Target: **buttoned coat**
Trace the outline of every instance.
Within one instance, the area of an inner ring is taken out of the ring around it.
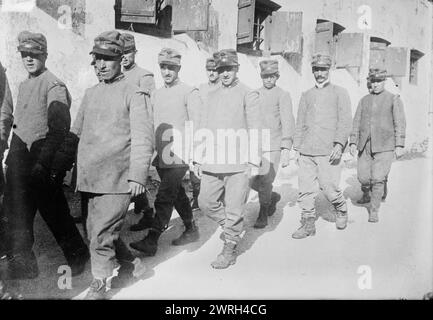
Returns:
[[[355,144],[361,152],[364,148],[369,137],[371,139],[371,148],[373,153],[395,150],[396,146],[404,147],[405,143],[405,137],[406,123],[403,104],[399,96],[385,90],[378,94],[368,94],[361,99],[358,105],[353,122],[353,129],[351,134],[350,143]]]
[[[346,89],[339,86],[328,83],[322,88],[314,87],[303,93],[299,104],[293,148],[302,154],[313,156],[321,156],[330,155],[333,148],[336,143],[341,144],[344,148],[347,144],[351,131],[352,123],[350,98]]]
[[[130,84],[122,74],[110,82],[102,82],[90,88],[86,91],[71,131],[79,138],[77,160],[77,190],[85,192],[105,194],[128,193],[129,189],[128,181],[132,181],[145,185],[149,166],[153,151],[153,129],[151,120],[147,109],[148,105],[148,97],[140,91],[138,87]]]

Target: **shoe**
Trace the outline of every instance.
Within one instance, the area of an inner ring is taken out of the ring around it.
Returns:
[[[117,289],[126,287],[132,283],[134,279],[133,273],[135,268],[135,266],[132,262],[126,261],[122,261],[117,275],[111,279],[111,283],[110,288],[113,289]]]
[[[369,209],[369,217],[368,222],[375,223],[379,222],[378,210],[377,212],[377,210],[373,210]]]
[[[225,242],[224,245],[222,252],[217,256],[216,260],[211,263],[211,266],[216,269],[223,269],[227,268],[231,265],[235,264],[236,260],[236,243],[232,242]]]
[[[85,271],[86,264],[89,260],[90,258],[90,254],[86,247],[86,250],[82,253],[78,255],[76,255],[78,256],[72,260],[74,261],[69,262],[69,266],[71,267],[71,274],[73,277],[77,276],[81,274]]]
[[[26,257],[21,255],[17,255],[13,256],[11,260],[9,261],[8,266],[6,272],[6,280],[31,279],[36,279],[39,275],[39,271],[37,262],[36,258],[33,253]]]
[[[370,203],[371,199],[370,194],[368,193],[364,193],[361,199],[357,200],[356,203],[359,204],[363,205],[366,204]]]
[[[292,234],[292,238],[297,239],[301,239],[305,238],[309,236],[314,236],[316,232],[315,226],[315,222],[316,218],[314,217],[311,217],[307,218],[302,218],[301,221],[301,227]]]
[[[153,213],[153,209],[151,209],[152,211],[152,215],[144,214],[143,213],[143,217],[135,224],[130,226],[130,231],[137,232],[135,231],[140,231],[151,228],[153,221],[153,217],[152,219]]]
[[[194,221],[193,221],[189,227],[186,227],[185,231],[181,234],[181,236],[176,239],[172,240],[172,245],[177,246],[185,245],[189,243],[195,242],[199,240],[199,231]]]
[[[346,229],[348,220],[348,216],[347,212],[339,211],[336,216],[336,228],[340,230]]]
[[[260,209],[258,217],[253,227],[257,229],[261,229],[266,227],[268,223],[267,218],[268,220],[269,210],[269,205],[264,204],[260,204]]]
[[[198,203],[198,201],[197,197],[194,197],[191,202],[191,207],[192,211],[195,211],[200,210]]]
[[[157,250],[158,244],[158,240],[161,233],[151,229],[147,235],[146,237],[139,241],[130,243],[130,247],[138,251],[142,252],[146,256],[154,256]]]
[[[272,192],[270,206],[269,204],[268,216],[272,216],[275,212],[276,211],[276,207],[277,203],[281,200],[281,195],[275,192]]]
[[[106,279],[93,279],[93,280],[86,295],[84,299],[87,300],[103,300],[107,298],[107,296]]]

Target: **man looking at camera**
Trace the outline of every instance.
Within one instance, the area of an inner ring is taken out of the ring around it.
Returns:
[[[103,81],[86,90],[68,141],[69,145],[78,145],[77,164],[77,190],[86,193],[88,201],[87,229],[90,243],[92,282],[85,299],[102,299],[106,297],[107,278],[112,276],[116,258],[120,265],[118,280],[123,272],[132,274],[130,269],[133,257],[119,236],[131,198],[144,193],[148,170],[153,150],[153,137],[152,124],[147,112],[148,100],[138,87],[128,83],[121,71],[121,60],[123,52],[123,42],[120,38],[120,33],[116,31],[107,31],[95,38],[92,53],[95,57],[96,66]],[[114,286],[112,281],[112,287],[120,286],[119,282]]]
[[[350,140],[350,151],[353,157],[357,154],[358,158],[358,165],[357,172],[363,195],[357,203],[364,204],[370,202],[369,209],[369,217],[368,222],[379,222],[379,210],[381,202],[384,196],[387,178],[390,171],[394,155],[398,158],[402,156],[404,148],[406,124],[403,104],[398,95],[394,95],[385,90],[386,70],[378,68],[374,69],[370,69],[368,80],[371,84],[371,89],[370,93],[362,98],[358,105],[353,122],[353,129]]]
[[[298,179],[299,189],[298,202],[302,211],[300,228],[292,234],[292,238],[299,239],[315,235],[315,222],[316,218],[315,205],[315,199],[320,188],[326,197],[333,205],[337,212],[336,227],[341,230],[346,228],[348,219],[346,201],[339,186],[342,166],[341,157],[348,140],[351,128],[351,111],[350,100],[347,90],[331,83],[329,77],[332,61],[330,56],[318,54],[313,57],[312,64],[312,70],[315,80],[315,86],[302,94],[299,104],[293,148],[297,151],[297,160],[299,167]]]

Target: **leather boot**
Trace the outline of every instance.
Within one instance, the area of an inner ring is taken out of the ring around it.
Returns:
[[[103,300],[107,298],[107,294],[106,289],[107,291],[106,284],[106,279],[93,279],[93,280],[85,297],[84,300]]]
[[[153,229],[150,229],[146,237],[139,241],[134,242],[130,243],[130,247],[138,251],[142,252],[146,256],[154,256],[157,250],[158,244],[158,240],[161,234],[160,232]]]
[[[301,239],[305,238],[309,236],[314,236],[316,232],[315,226],[315,222],[316,218],[314,217],[311,217],[307,218],[302,218],[301,221],[301,227],[292,234],[292,238],[297,239]]]
[[[270,206],[269,204],[268,216],[272,216],[275,212],[276,211],[276,207],[277,203],[281,200],[281,195],[275,192],[272,192]]]
[[[369,216],[368,222],[375,223],[379,222],[378,210],[370,209],[368,210]]]
[[[342,230],[346,228],[347,226],[348,216],[347,212],[343,211],[338,211],[336,217],[336,228],[340,230]]]
[[[231,265],[235,264],[236,260],[237,253],[236,252],[236,247],[237,247],[236,243],[227,241],[224,245],[222,252],[217,256],[216,260],[211,263],[211,266],[216,269],[223,269],[227,268]]]
[[[187,226],[186,226],[184,231],[181,235],[181,236],[173,240],[172,241],[172,245],[179,246],[194,242],[199,240],[199,231],[194,221],[193,221]]]
[[[254,223],[254,228],[260,229],[266,227],[268,223],[267,224],[267,220],[269,213],[269,207],[271,207],[267,204],[260,204],[260,209],[258,217],[255,224]]]
[[[364,185],[361,185],[361,189],[363,193],[363,194],[362,198],[357,201],[356,200],[357,204],[361,204],[361,205],[365,204],[370,203],[371,199],[371,193],[372,187],[370,184],[366,185],[362,184]]]

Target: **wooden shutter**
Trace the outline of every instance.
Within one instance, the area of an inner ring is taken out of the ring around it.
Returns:
[[[274,53],[281,52],[302,53],[302,12],[273,12],[272,16],[267,18],[265,24],[265,50]]]
[[[205,31],[208,29],[209,11],[209,0],[172,0],[172,31]]]
[[[386,47],[386,43],[372,42],[370,44],[370,59],[369,68],[384,68],[385,66]]]
[[[363,33],[340,33],[336,39],[336,55],[335,59],[337,68],[354,67],[361,67],[362,63],[363,41]]]
[[[401,47],[387,47],[385,51],[385,67],[389,76],[398,77],[404,77],[407,73],[407,56],[408,52],[407,48]]]
[[[156,0],[117,0],[115,8],[119,15],[120,13],[120,21],[122,22],[139,23],[156,24]]]
[[[314,54],[319,53],[329,55],[332,57],[334,52],[333,27],[333,22],[321,22],[317,23],[316,30],[315,43],[315,47]]]
[[[237,40],[237,44],[249,43],[253,41],[254,16],[255,8],[255,0],[238,0],[238,19]]]

